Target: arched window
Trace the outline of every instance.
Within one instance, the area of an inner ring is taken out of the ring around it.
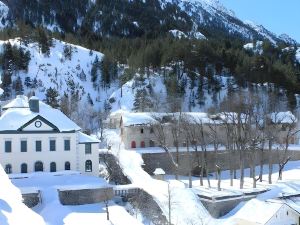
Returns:
[[[21,164],[21,173],[27,173],[27,165],[28,164],[25,163]]]
[[[136,148],[136,143],[137,142],[133,141],[131,143],[131,148]]]
[[[92,161],[90,160],[86,160],[85,165],[85,171],[88,172],[92,172]]]
[[[56,172],[56,163],[55,162],[51,162],[50,165],[50,172]]]
[[[5,171],[7,174],[11,174],[12,172],[12,168],[11,164],[7,164],[5,167]]]
[[[145,148],[145,142],[143,141],[141,141],[141,148]]]
[[[66,163],[65,161],[65,170],[70,170],[71,169],[70,164],[71,163],[67,161]]]
[[[35,173],[36,172],[42,172],[43,170],[43,163],[41,161],[37,161],[34,166]]]

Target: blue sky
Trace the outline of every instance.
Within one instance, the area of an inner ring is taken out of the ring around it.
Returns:
[[[231,9],[235,12],[236,16],[242,20],[251,20],[257,24],[261,24],[269,30],[276,34],[280,34],[285,33],[296,40],[300,43],[300,0],[242,0],[219,0],[226,8]]]

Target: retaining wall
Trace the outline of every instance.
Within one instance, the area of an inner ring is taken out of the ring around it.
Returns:
[[[90,204],[102,202],[107,200],[111,200],[114,196],[114,192],[112,187],[108,187],[106,188],[87,189],[75,190],[58,190],[59,196],[60,201],[62,205],[77,205]]]
[[[215,171],[215,166],[216,164],[220,166],[222,170],[239,169],[239,156],[238,152],[219,151],[216,155],[213,151],[207,152],[208,168],[209,171]],[[170,158],[169,154],[165,153],[143,153],[142,157],[144,161],[144,170],[152,175],[156,168],[161,168],[168,174],[174,174],[175,168]],[[188,175],[189,169],[198,166],[198,159],[201,165],[201,160],[205,154],[201,152],[190,152],[190,160],[187,152],[179,152],[179,166],[178,173],[181,175]],[[261,152],[257,151],[256,153],[250,152],[246,153],[245,162],[245,168],[250,168],[251,162],[255,162],[255,166],[260,164]],[[271,155],[272,163],[274,164],[278,164],[279,160],[283,158],[283,151],[273,151]],[[291,161],[300,160],[300,151],[288,151],[288,156],[291,156]],[[269,160],[269,154],[265,151],[262,157],[263,164],[268,164]],[[176,153],[171,153],[175,161],[176,159]]]
[[[23,200],[23,202],[27,207],[32,208],[40,203],[40,194],[38,193],[25,193],[27,194],[22,194]]]

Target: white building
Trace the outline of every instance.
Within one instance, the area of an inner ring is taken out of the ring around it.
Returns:
[[[261,201],[256,199],[252,199],[245,204],[240,211],[239,211],[234,215],[233,224],[238,225],[299,225],[300,221],[300,213],[296,208],[291,205],[286,203],[285,201],[277,200]]]
[[[80,132],[81,128],[72,121],[60,111],[49,106],[42,102],[36,97],[32,97],[28,100],[26,96],[16,96],[18,97],[3,107],[0,118],[0,162],[7,173],[24,173],[44,171],[51,172],[66,170],[75,170],[87,175],[91,175],[98,176],[98,146],[99,142],[98,140]]]

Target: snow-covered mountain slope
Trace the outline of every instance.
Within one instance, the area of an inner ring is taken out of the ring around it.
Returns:
[[[300,47],[299,47],[296,52],[296,59],[300,64]]]
[[[286,43],[290,45],[295,45],[298,43],[287,34],[282,34],[277,37]]]
[[[26,45],[18,39],[12,39],[8,41],[0,41],[0,51],[1,51],[3,44],[9,42],[14,45],[21,47],[26,51],[30,52],[31,59],[28,67],[28,71],[21,71],[16,74],[13,74],[13,80],[19,76],[24,84],[28,76],[32,82],[36,79],[37,83],[36,87],[29,87],[23,85],[25,94],[34,91],[37,96],[41,99],[45,99],[46,90],[51,87],[56,89],[60,93],[61,97],[65,92],[70,95],[73,92],[78,92],[80,99],[86,101],[89,94],[95,106],[98,107],[103,106],[104,102],[111,94],[113,90],[117,89],[118,84],[112,83],[110,88],[102,88],[100,84],[101,74],[99,70],[97,83],[99,84],[96,88],[91,81],[91,71],[93,63],[97,57],[100,62],[104,54],[94,51],[78,46],[70,44],[54,39],[53,39],[51,48],[50,49],[50,55],[48,56],[40,52],[40,49],[37,43],[30,43]],[[67,45],[70,47],[72,52],[71,59],[64,57],[64,49]]]
[[[25,223],[32,225],[45,225],[45,223],[41,216],[40,216],[26,206],[22,202],[22,198],[20,190],[13,185],[4,171],[1,165],[0,166],[0,222],[1,225],[20,225]]]
[[[260,35],[266,39],[268,39],[271,43],[276,44],[276,38],[277,38],[276,34],[273,33],[269,31],[264,27],[262,25],[258,25],[251,21],[248,20],[244,22],[245,24],[250,26],[252,28]]]
[[[8,24],[8,20],[7,20],[9,9],[4,3],[0,1],[0,30],[7,26]]]
[[[42,4],[37,0],[32,0],[30,4],[24,1],[12,0],[2,0],[11,8],[12,18],[21,18],[31,24],[37,25],[41,25],[51,30],[56,30],[76,33],[84,31],[90,32],[98,36],[110,36],[133,37],[142,36],[146,34],[153,34],[162,35],[167,33],[171,30],[178,30],[190,37],[195,37],[197,32],[203,33],[206,37],[213,36],[232,36],[250,40],[255,39],[268,39],[272,42],[282,41],[290,43],[295,41],[285,36],[278,36],[269,31],[262,26],[251,23],[244,23],[230,10],[229,10],[217,0],[157,0],[147,1],[143,0],[113,1],[100,1],[85,0],[73,2],[72,6],[68,6],[66,2],[61,0],[53,4],[47,5]],[[64,14],[67,7],[69,20],[65,22]],[[140,16],[140,12],[144,12],[144,16]]]

